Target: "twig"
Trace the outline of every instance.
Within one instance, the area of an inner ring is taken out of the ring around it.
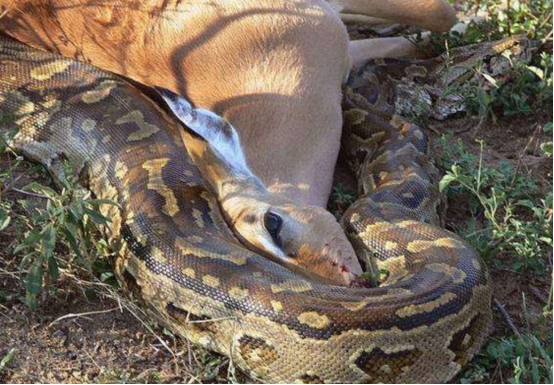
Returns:
[[[510,0],[507,0],[506,8],[507,16],[507,22],[508,32],[509,36],[512,36],[512,16]]]
[[[13,190],[20,193],[27,195],[41,198],[46,199],[48,199],[48,197],[44,195],[34,193],[26,191],[13,187],[12,186],[12,190]]]
[[[98,370],[99,368],[100,373],[103,373],[103,368],[99,366],[99,365],[89,352],[85,349],[82,350],[85,352],[85,353],[97,368]]]
[[[104,310],[96,311],[81,313],[73,313],[67,314],[58,318],[49,324],[48,327],[52,326],[56,323],[64,319],[71,318],[80,317],[89,318],[85,316],[91,315],[108,313],[119,309],[119,307],[115,307],[115,308]]]
[[[535,139],[538,133],[542,127],[539,123],[535,127],[535,128],[531,137],[520,154],[518,158],[518,160],[515,171],[514,172],[512,180],[510,184],[510,190],[513,189],[517,176],[519,173],[521,166],[523,163],[523,157],[526,152]]]
[[[495,304],[498,309],[503,316],[505,320],[509,327],[512,331],[518,338],[523,339],[522,335],[520,333],[513,322],[513,321],[510,316],[507,312],[502,304],[495,298],[494,301]]]
[[[16,350],[15,348],[12,348],[2,359],[0,362],[0,374],[5,367],[8,364],[12,361],[15,354]]]
[[[128,306],[124,302],[123,306],[124,305],[125,309],[131,313],[140,323],[150,331],[168,352],[169,352],[174,358],[175,354],[173,351],[161,337],[157,335],[151,327],[141,318]]]
[[[540,292],[537,288],[533,286],[529,286],[529,288],[533,295],[536,295],[534,296],[545,304],[549,301],[548,300],[547,297]]]
[[[14,320],[6,314],[4,312],[0,312],[1,316],[2,315],[11,321],[14,322]],[[7,307],[1,304],[0,303],[0,308],[2,308],[6,310],[7,311],[11,310]]]

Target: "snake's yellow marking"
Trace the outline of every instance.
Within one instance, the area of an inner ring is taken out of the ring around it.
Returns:
[[[148,137],[159,131],[159,127],[153,124],[147,123],[144,119],[143,113],[139,110],[134,110],[118,119],[115,124],[135,123],[139,130],[132,133],[127,137],[127,141],[137,141]]]
[[[191,235],[186,237],[186,240],[194,244],[199,244],[203,242],[205,240],[201,237],[196,235]]]
[[[361,301],[355,302],[341,302],[341,306],[350,311],[354,312],[359,311],[365,308],[370,304],[375,303],[382,300],[386,298],[396,299],[400,297],[410,296],[413,293],[409,290],[400,288],[393,288],[395,289],[390,289],[384,294],[378,298],[374,297],[367,297]]]
[[[357,302],[342,302],[341,305],[345,308],[349,310],[354,312],[359,311],[367,306],[371,301],[369,298],[365,298],[367,299]]]
[[[129,170],[126,164],[121,161],[118,160],[116,163],[115,167],[114,167],[116,175],[119,179],[124,180],[125,180],[128,174]]]
[[[361,220],[361,216],[357,213],[353,213],[350,218],[351,222],[357,222]]]
[[[182,269],[182,273],[186,276],[191,278],[194,279],[196,278],[196,272],[191,268],[187,268],[189,267]]]
[[[16,117],[17,116],[29,114],[33,113],[35,110],[35,105],[33,102],[29,101],[20,106],[15,112]]]
[[[148,171],[148,181],[147,188],[157,192],[165,199],[165,203],[162,209],[163,212],[170,216],[175,215],[179,210],[177,200],[173,191],[164,182],[162,176],[162,170],[167,164],[169,162],[169,158],[161,158],[147,161],[141,166]]]
[[[50,95],[45,96],[45,100],[41,102],[41,106],[45,109],[47,109],[52,113],[54,113],[59,112],[62,106],[63,105],[61,101]]]
[[[195,219],[195,223],[201,228],[205,228],[205,224],[202,216],[202,212],[199,210],[195,208],[193,208],[192,211],[193,218]]]
[[[274,293],[278,293],[288,291],[296,292],[299,293],[309,291],[313,289],[312,285],[308,281],[300,280],[289,280],[291,281],[286,281],[279,284],[271,284],[271,291]]]
[[[406,259],[405,255],[397,255],[399,256],[390,257],[384,260],[379,260],[376,262],[379,269],[385,270],[391,272],[392,272],[387,281],[389,284],[397,280],[398,278],[403,277],[407,274],[408,270],[406,266]]]
[[[454,283],[460,283],[464,282],[468,275],[463,271],[453,266],[448,265],[443,263],[433,263],[427,265],[426,268],[432,271],[442,273],[447,276],[452,277]]]
[[[379,234],[380,233],[394,230],[396,227],[395,225],[390,223],[384,222],[380,223],[376,223],[368,225],[367,224],[365,231],[360,235],[371,236],[375,236],[375,234]]]
[[[427,70],[425,67],[418,65],[411,65],[406,68],[406,73],[414,77],[425,77],[427,74]]]
[[[96,124],[98,123],[92,119],[87,119],[89,118],[85,119],[84,119],[82,123],[82,129],[86,132],[90,132],[96,128]]]
[[[281,302],[276,300],[271,300],[270,302],[272,307],[275,312],[281,312],[279,311],[283,310],[283,306]]]
[[[368,113],[365,111],[358,109],[353,109],[344,113],[344,118],[348,120],[350,124],[354,125],[359,124],[365,121],[367,117]]]
[[[385,364],[380,367],[380,371],[386,374],[388,374],[392,372],[392,371],[389,365]]]
[[[216,277],[211,275],[204,275],[202,278],[203,283],[213,288],[216,288],[220,286],[220,282],[219,278]]]
[[[400,309],[396,311],[396,315],[402,318],[407,317],[413,316],[424,313],[430,312],[439,307],[444,305],[457,298],[456,294],[448,292],[446,292],[436,299],[422,304],[416,305],[410,305]]]
[[[245,289],[237,287],[231,287],[233,288],[229,289],[229,293],[230,297],[238,301],[239,301],[243,300],[249,296],[249,293],[247,289]]]
[[[96,103],[102,100],[110,95],[111,90],[117,86],[117,82],[113,80],[105,80],[100,83],[95,89],[84,92],[81,98],[84,103],[89,104]]]
[[[175,246],[183,253],[189,255],[193,255],[199,258],[209,258],[217,261],[221,260],[230,262],[238,266],[245,265],[247,262],[247,257],[243,255],[239,254],[229,253],[223,254],[214,252],[206,251],[201,248],[196,247],[192,247],[183,239],[177,238],[175,242]],[[200,237],[196,237],[199,238],[199,242],[204,242]]]
[[[397,222],[396,224],[398,227],[403,228],[417,227],[421,226],[421,222],[420,222],[413,220],[403,220],[405,221]]]
[[[384,245],[384,249],[387,251],[395,250],[398,246],[398,243],[393,241],[386,241]]]
[[[30,71],[31,77],[36,80],[42,81],[51,79],[56,74],[64,72],[71,64],[71,60],[56,60],[35,68]]]
[[[451,249],[461,248],[465,248],[466,246],[465,244],[452,238],[440,238],[433,240],[429,241],[425,240],[416,240],[409,243],[406,248],[409,252],[417,253],[425,251],[431,248],[438,247],[453,248]]]
[[[159,249],[155,247],[152,247],[151,252],[152,259],[159,263],[163,264],[167,264],[168,262],[168,260],[164,253]]]
[[[321,315],[314,311],[306,312],[300,314],[297,318],[301,323],[313,328],[319,329],[323,329],[329,326],[330,322],[329,318],[325,315]]]

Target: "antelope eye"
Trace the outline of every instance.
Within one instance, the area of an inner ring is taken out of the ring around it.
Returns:
[[[485,55],[482,60],[483,60],[484,63],[489,64],[491,62],[492,58],[493,57],[489,55]]]
[[[280,245],[280,239],[279,235],[282,225],[282,219],[279,215],[269,211],[264,215],[264,225],[269,234],[271,235],[275,244]]]

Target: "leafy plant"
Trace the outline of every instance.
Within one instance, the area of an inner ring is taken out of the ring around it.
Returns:
[[[22,270],[29,265],[26,277],[26,303],[32,308],[37,308],[37,296],[51,281],[55,281],[59,276],[60,264],[67,266],[81,266],[90,272],[92,264],[99,254],[107,253],[107,246],[104,241],[94,236],[98,226],[106,225],[110,220],[100,213],[99,209],[102,204],[115,204],[110,200],[92,199],[90,192],[79,187],[75,179],[70,173],[66,172],[61,182],[63,186],[60,192],[35,182],[24,187],[23,191],[32,196],[46,201],[45,205],[39,204],[34,200],[23,200],[19,201],[22,207],[30,214],[25,218],[28,230],[23,232],[21,241],[13,252],[24,254],[20,264]],[[58,258],[57,247],[65,248],[72,251],[70,259],[62,261]]]
[[[497,168],[483,168],[483,158],[484,144],[481,140],[479,158],[467,152],[459,141],[456,149],[461,152],[459,158],[451,154],[442,159],[455,159],[440,182],[440,190],[451,196],[462,194],[469,194],[469,210],[472,218],[466,229],[461,231],[479,252],[492,263],[501,264],[507,261],[515,271],[530,270],[541,275],[545,270],[547,249],[552,247],[552,192],[545,199],[537,198],[538,190],[535,184],[504,163]],[[508,258],[498,258],[503,256]]]
[[[356,192],[344,184],[339,182],[333,186],[331,194],[329,201],[329,210],[339,215],[343,212],[354,202],[357,197]]]
[[[540,147],[543,154],[544,155],[548,157],[552,157],[553,155],[553,144],[552,140],[541,143]],[[543,131],[548,134],[551,138],[552,136],[553,130],[553,126],[552,122],[548,122],[550,123],[545,124],[543,128]]]

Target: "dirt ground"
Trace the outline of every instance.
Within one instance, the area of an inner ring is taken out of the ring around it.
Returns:
[[[184,341],[148,322],[124,299],[118,298],[116,290],[94,285],[86,288],[69,278],[55,286],[57,290],[41,301],[38,311],[29,310],[23,303],[24,285],[17,273],[20,257],[8,253],[15,234],[8,232],[0,233],[0,360],[13,350],[13,357],[0,372],[0,383],[34,383],[57,382],[65,383],[174,382],[227,382],[229,375],[241,382],[249,380],[235,371],[227,359],[190,346]],[[535,181],[546,188],[552,177],[552,161],[538,157],[536,143],[546,140],[545,135],[537,130],[537,122],[552,120],[551,111],[545,111],[537,116],[499,119],[495,124],[488,122],[477,131],[454,134],[452,140],[461,137],[469,150],[477,154],[479,150],[475,137],[486,141],[485,165],[493,167],[503,160],[532,174]],[[521,310],[521,293],[525,293],[531,320],[538,317],[547,298],[550,281],[549,275],[530,280],[510,270],[492,270],[495,297],[504,308],[517,327],[524,326]],[[450,202],[446,226],[452,228],[457,224],[468,219],[468,213],[463,201]],[[511,329],[502,313],[495,308],[495,328],[493,336],[509,335]],[[17,184],[24,185],[26,180],[45,179],[30,170]],[[448,123],[431,127],[440,134],[448,130]],[[2,199],[22,199],[21,195],[11,192]],[[9,167],[7,159],[0,159],[0,168]],[[531,325],[537,329],[551,327],[551,325]],[[430,129],[429,135],[435,139],[438,135]]]

